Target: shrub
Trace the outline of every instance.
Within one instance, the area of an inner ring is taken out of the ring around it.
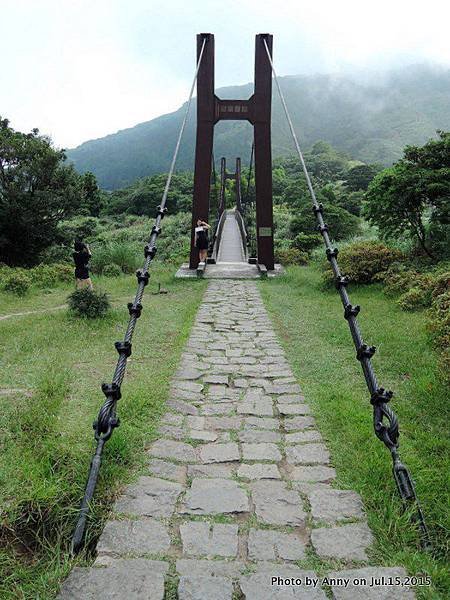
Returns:
[[[59,263],[52,266],[56,272],[57,280],[60,282],[68,283],[73,281],[74,277],[74,267],[66,263]]]
[[[121,268],[117,265],[113,263],[112,263],[108,265],[107,265],[103,268],[102,273],[104,276],[111,277],[116,277],[121,276],[122,272]]]
[[[450,292],[448,289],[444,293],[439,295],[434,298],[431,307],[428,312],[428,329],[432,336],[436,349],[440,352],[441,356],[440,361],[445,380],[450,382]]]
[[[4,291],[14,294],[18,296],[24,296],[28,291],[31,285],[31,281],[29,276],[25,272],[21,270],[16,270],[11,273],[6,275],[3,279],[3,287]]]
[[[110,303],[107,294],[103,292],[91,290],[88,288],[82,288],[74,291],[68,298],[69,310],[76,316],[91,318],[97,318],[105,316],[110,307]]]
[[[413,287],[406,292],[401,295],[397,302],[397,303],[403,310],[407,311],[411,311],[421,309],[429,305],[431,296],[431,294],[428,289],[417,287]]]
[[[136,243],[111,241],[106,243],[92,247],[92,257],[91,262],[92,270],[97,273],[102,273],[104,268],[108,265],[115,264],[125,273],[132,273],[141,265],[143,254],[143,249],[141,245]]]
[[[352,282],[365,284],[374,282],[379,279],[379,275],[386,272],[390,265],[399,260],[403,257],[402,253],[395,249],[390,248],[381,243],[374,241],[366,241],[351,244],[341,250],[338,257],[342,273],[348,276]],[[324,279],[326,284],[334,282],[334,276],[331,270],[329,263],[327,263]]]
[[[307,252],[303,252],[295,247],[282,249],[277,250],[276,255],[277,261],[284,265],[306,265],[308,261],[309,256]]]
[[[324,203],[324,218],[329,227],[329,234],[332,239],[337,240],[345,239],[357,234],[360,230],[360,219],[343,208],[329,204]],[[291,237],[295,238],[298,234],[314,234],[317,230],[317,222],[309,204],[301,207],[297,212],[290,223]],[[317,237],[318,243],[320,242],[320,237]]]

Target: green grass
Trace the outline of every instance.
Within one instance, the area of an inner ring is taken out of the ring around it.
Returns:
[[[373,564],[404,565],[411,575],[426,573],[432,576],[432,588],[417,588],[417,597],[435,599],[449,597],[449,583],[447,567],[449,500],[448,475],[449,471],[448,400],[444,387],[438,380],[437,365],[438,358],[429,345],[423,313],[405,313],[382,293],[380,286],[351,287],[349,291],[353,302],[362,306],[359,322],[366,341],[378,347],[373,362],[380,385],[395,390],[392,406],[399,416],[401,457],[412,473],[434,544],[433,556],[418,549],[417,535],[401,507],[391,472],[390,454],[374,434],[372,426],[372,412],[360,365],[355,359],[355,352],[338,294],[334,290],[324,292],[320,286],[320,274],[315,266],[290,268],[286,276],[260,283],[263,297],[294,371],[315,414],[320,429],[331,451],[333,463],[337,470],[337,486],[357,490],[362,496],[367,510],[369,523],[376,537],[376,543],[371,555]]]
[[[121,424],[107,444],[87,535],[87,550],[74,561],[69,558],[68,549],[94,446],[92,423],[104,398],[99,385],[111,380],[117,356],[113,342],[122,338],[128,318],[126,302],[133,300],[136,281],[134,276],[107,279],[95,278],[95,284],[110,293],[113,309],[103,320],[84,320],[69,316],[66,309],[0,320],[0,391],[12,388],[25,391],[0,396],[0,508],[0,599],[50,599],[55,597],[61,581],[75,564],[86,564],[113,499],[123,484],[131,479],[145,463],[145,447],[154,438],[159,418],[164,409],[170,379],[176,368],[206,284],[196,280],[174,280],[172,270],[156,265],[143,301],[144,310],[138,322],[133,342],[133,351],[122,388],[123,396],[118,405]],[[0,314],[38,309],[63,304],[72,286],[60,286],[47,295],[33,289],[24,301],[0,293]],[[152,295],[159,281],[169,294]]]

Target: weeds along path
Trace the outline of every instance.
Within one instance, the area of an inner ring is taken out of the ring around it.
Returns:
[[[381,567],[370,564],[368,553],[373,542],[360,496],[356,492],[334,486],[335,473],[327,448],[272,327],[255,283],[226,280],[210,282],[172,385],[158,440],[149,446],[147,472],[121,492],[98,542],[96,561],[92,567],[76,567],[62,586],[60,600],[105,599],[113,597],[160,600],[170,598],[208,600],[305,598],[325,600],[331,591],[336,599],[387,598],[385,587],[370,586],[373,578],[406,578],[406,570],[398,567]],[[401,600],[415,598],[409,587],[396,587],[391,597]],[[339,579],[350,581],[346,587],[333,583]],[[367,585],[358,588],[356,582],[366,579]]]

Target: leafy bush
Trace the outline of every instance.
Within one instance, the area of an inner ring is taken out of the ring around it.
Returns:
[[[141,245],[136,243],[112,241],[91,247],[92,255],[91,264],[93,272],[102,273],[104,268],[108,265],[115,264],[125,273],[133,273],[140,265],[143,259],[143,249]]]
[[[31,285],[31,281],[29,276],[22,270],[15,270],[3,277],[3,287],[4,291],[14,294],[18,296],[24,296],[28,291]]]
[[[381,243],[374,241],[366,241],[354,243],[342,249],[339,253],[339,262],[342,273],[349,277],[351,282],[358,283],[371,283],[379,279],[379,275],[386,272],[390,265],[401,259],[403,255],[400,251],[388,247]],[[328,261],[324,277],[325,283],[332,283],[335,279]]]
[[[431,307],[428,312],[428,329],[433,337],[434,345],[441,355],[440,361],[445,381],[450,382],[450,291],[448,290],[434,298]]]
[[[109,299],[106,293],[99,291],[90,290],[89,288],[82,288],[74,291],[68,298],[69,309],[74,315],[89,318],[97,318],[104,317],[110,307]]]
[[[122,272],[121,268],[117,265],[113,263],[108,265],[107,265],[103,268],[102,273],[104,276],[111,277],[116,277],[121,276]]]
[[[397,303],[403,310],[407,311],[411,311],[421,309],[427,306],[429,306],[431,297],[431,292],[425,288],[417,287],[413,287],[399,297]]]
[[[283,249],[279,249],[276,253],[276,260],[283,265],[306,265],[308,261],[309,256],[307,252],[303,252],[293,246],[292,248]]]
[[[337,240],[345,239],[357,234],[360,229],[360,219],[343,208],[335,205],[324,203],[324,218],[329,227],[329,234],[332,239]],[[291,234],[293,238],[299,234],[307,234],[311,235],[317,231],[317,225],[316,218],[312,211],[309,203],[299,209],[291,222]],[[319,235],[317,238],[317,244],[321,243]]]

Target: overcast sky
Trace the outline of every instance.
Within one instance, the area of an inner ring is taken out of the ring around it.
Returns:
[[[0,115],[9,118],[13,127],[25,131],[35,127],[48,134],[62,147],[72,147],[84,141],[111,133],[176,109],[186,99],[194,69],[196,32],[213,32],[216,40],[216,87],[249,82],[253,77],[254,33],[274,33],[274,61],[279,75],[339,72],[363,68],[375,69],[421,62],[433,62],[450,66],[450,2],[443,0],[218,0],[0,0],[0,49],[2,60],[0,75]]]

